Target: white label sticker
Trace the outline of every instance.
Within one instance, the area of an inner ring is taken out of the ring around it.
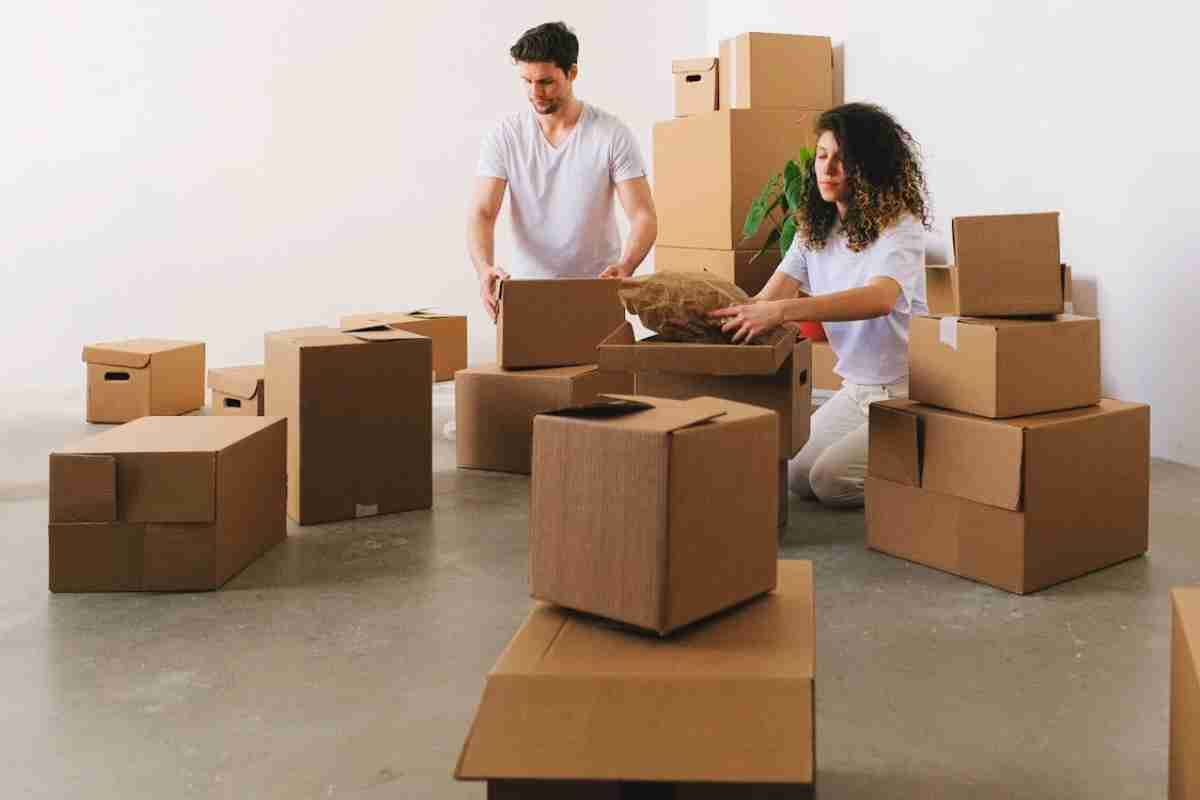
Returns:
[[[378,515],[378,504],[367,505],[357,504],[355,506],[355,514],[356,518],[359,518]]]
[[[960,318],[956,316],[948,316],[940,319],[939,326],[939,338],[941,343],[948,346],[954,350],[958,349],[957,337],[958,321]]]
[[[1074,314],[1074,307],[1073,302],[1069,301],[1064,303],[1064,314]]]

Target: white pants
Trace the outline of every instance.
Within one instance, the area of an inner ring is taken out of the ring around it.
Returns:
[[[789,464],[789,487],[792,492],[807,497],[815,497],[823,503],[834,506],[855,507],[863,505],[868,451],[868,417],[870,404],[881,400],[908,397],[908,383],[906,379],[887,385],[858,385],[847,382],[812,415],[810,439]]]

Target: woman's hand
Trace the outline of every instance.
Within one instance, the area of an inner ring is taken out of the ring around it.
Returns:
[[[722,324],[722,332],[733,334],[733,343],[747,342],[780,326],[784,321],[783,312],[780,301],[757,301],[750,303],[723,308],[708,313],[710,318],[727,320]]]

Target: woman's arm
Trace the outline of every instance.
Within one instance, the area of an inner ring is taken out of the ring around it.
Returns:
[[[897,281],[888,277],[874,277],[861,287],[818,296],[762,301],[720,309],[711,313],[710,317],[726,319],[721,330],[733,334],[733,342],[751,339],[790,321],[812,321],[829,322],[863,320],[884,316],[890,313],[901,293],[901,287]]]
[[[763,287],[754,297],[754,301],[769,301],[793,299],[797,297],[807,297],[800,287],[801,283],[794,278],[781,271],[777,270]]]

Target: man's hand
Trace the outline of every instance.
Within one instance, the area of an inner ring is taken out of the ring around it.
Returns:
[[[480,291],[481,298],[493,322],[497,321],[499,306],[499,288],[501,281],[510,277],[504,270],[498,267],[492,266],[484,269],[479,273]]]
[[[733,334],[732,341],[736,343],[749,341],[780,326],[784,322],[782,309],[779,301],[760,301],[714,310],[707,315],[711,318],[727,320],[722,324],[722,332]]]
[[[621,264],[613,264],[608,266],[600,273],[598,277],[603,278],[612,278],[621,279],[631,277],[634,270]]]

